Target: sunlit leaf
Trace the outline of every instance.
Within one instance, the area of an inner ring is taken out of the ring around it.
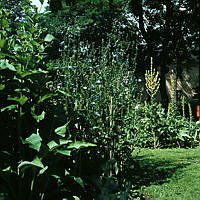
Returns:
[[[66,132],[68,123],[64,125],[55,129],[55,132],[56,134],[61,136],[64,137]]]
[[[60,145],[58,144],[54,141],[50,141],[47,145],[48,146],[50,150],[52,150]]]
[[[56,152],[62,154],[63,155],[70,156],[71,155],[71,151],[67,150],[56,150]]]
[[[47,34],[44,40],[44,41],[49,42],[50,42],[56,38],[52,35],[51,34]]]
[[[15,101],[21,104],[21,105],[25,104],[25,102],[29,99],[25,96],[21,96],[20,98],[18,97],[8,97],[7,101],[8,100],[10,100]]]
[[[74,200],[80,200],[80,198],[76,196],[73,196]]]
[[[40,175],[44,173],[48,168],[48,166],[45,167],[39,171],[39,173]]]
[[[31,136],[25,139],[25,143],[29,145],[30,148],[34,149],[39,152],[41,145],[42,138],[38,135],[36,134],[32,134]]]
[[[53,174],[55,175],[50,175],[56,179],[60,179],[61,177],[60,176]]]
[[[116,175],[118,174],[119,170],[117,162],[115,162],[114,167]]]
[[[84,185],[83,180],[79,177],[75,178],[74,176],[74,180],[83,187],[84,187]]]
[[[68,170],[65,169],[65,176],[69,175],[70,174]]]
[[[12,105],[5,107],[1,109],[1,112],[8,111],[12,110],[17,108],[17,105]]]
[[[53,150],[64,145],[66,145],[70,143],[71,142],[73,141],[70,140],[61,139],[60,138],[59,143],[55,142],[54,140],[50,141],[47,145],[49,148],[51,152]]]
[[[7,60],[0,60],[0,70],[8,69],[12,71],[16,71],[15,67],[7,62],[9,61]]]
[[[65,145],[71,143],[69,142],[73,142],[71,140],[61,139],[59,141],[60,146],[61,145]]]
[[[1,171],[5,172],[14,172],[11,167],[12,166],[9,166]]]
[[[25,161],[21,162],[18,166],[18,170],[20,170],[20,168],[25,167],[34,167],[43,168],[41,169],[45,168],[43,164],[44,163],[42,163],[40,158],[36,157],[32,162],[28,161]]]
[[[78,141],[74,142],[73,141],[70,145],[69,143],[68,149],[72,149],[73,148],[77,149],[89,147],[94,147],[97,145],[90,143],[89,143],[82,141]]]
[[[45,115],[45,111],[43,111],[40,115],[36,115],[32,109],[31,115],[32,113],[33,118],[36,119],[37,122],[39,122],[44,119]]]

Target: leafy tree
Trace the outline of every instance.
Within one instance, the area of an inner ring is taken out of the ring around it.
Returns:
[[[138,35],[140,40],[143,44],[139,48],[139,54],[148,55],[148,59],[152,56],[154,57],[155,65],[160,67],[161,83],[161,90],[160,90],[163,102],[167,99],[165,83],[165,75],[169,70],[170,66],[176,71],[178,76],[180,76],[182,68],[183,63],[194,58],[194,56],[198,57],[199,44],[198,40],[199,36],[199,11],[199,2],[197,1],[186,0],[172,1],[165,0],[159,1],[155,0],[147,1],[135,0],[130,2],[130,11],[132,12],[134,20],[138,21]],[[143,63],[142,59],[137,63]],[[138,56],[139,58],[144,56]]]
[[[58,39],[54,42],[55,48],[49,49],[50,56],[55,58],[61,55],[62,51],[67,48],[65,44],[69,41],[75,44],[81,42],[93,43],[97,47],[101,46],[103,40],[108,43],[108,33],[111,33],[114,25],[121,36],[121,40],[129,40],[132,44],[135,40],[135,36],[134,25],[126,16],[126,9],[128,4],[123,1],[119,0],[111,1],[101,1],[103,0],[95,1],[90,0],[84,1],[55,1],[51,0],[50,3],[50,9],[54,13],[49,14],[49,18],[44,19],[45,23],[49,25],[49,30],[53,32],[51,33]],[[56,49],[60,51],[55,52]],[[54,52],[53,55],[50,52]],[[53,10],[56,8],[56,11]]]

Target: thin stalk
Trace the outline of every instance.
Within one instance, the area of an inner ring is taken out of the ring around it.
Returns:
[[[113,116],[113,98],[111,95],[110,99],[109,114],[110,117],[109,122],[110,127],[109,132],[111,140],[110,149],[109,155],[110,161],[112,161],[114,153],[114,148],[115,142],[113,136],[113,123],[114,125]],[[112,176],[113,174],[113,166],[112,162],[111,162],[110,167],[110,171],[109,175]]]
[[[182,100],[181,104],[182,102],[182,114],[184,118],[185,116],[185,97],[183,95]]]
[[[36,169],[33,168],[33,177],[31,181],[30,192],[29,200],[32,200],[33,198],[33,193],[34,185],[36,174]]]
[[[192,114],[192,110],[191,105],[192,104],[188,103],[189,113],[189,117],[191,123],[192,121],[193,117]]]

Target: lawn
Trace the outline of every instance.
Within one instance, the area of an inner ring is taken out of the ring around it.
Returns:
[[[136,184],[136,189],[139,193],[139,197],[135,199],[146,200],[200,200],[200,147],[193,149],[157,149],[153,150],[151,149],[142,149],[136,157],[135,167],[133,169],[133,174],[134,180]]]

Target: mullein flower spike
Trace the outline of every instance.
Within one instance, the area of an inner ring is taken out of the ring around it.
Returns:
[[[151,69],[146,71],[145,75],[146,85],[145,83],[146,87],[146,90],[149,95],[150,95],[151,99],[153,99],[153,98],[158,91],[160,84],[160,82],[159,73],[154,70],[156,69],[153,69],[153,59],[151,56]]]

